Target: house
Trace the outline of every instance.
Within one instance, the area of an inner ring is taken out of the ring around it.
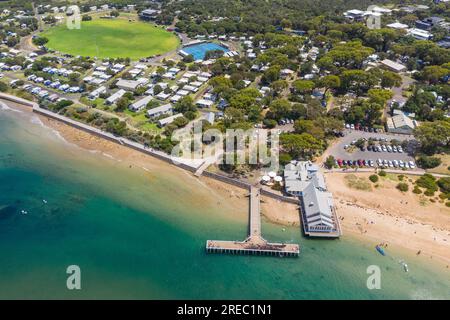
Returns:
[[[414,28],[412,28],[407,30],[408,34],[416,39],[421,40],[430,40],[433,36],[430,32],[422,29]]]
[[[397,73],[402,72],[406,70],[406,66],[404,66],[404,65],[388,59],[385,59],[380,62],[383,67]]]
[[[387,130],[387,131],[392,133],[407,134],[412,134],[414,129],[418,126],[417,122],[409,117],[409,116],[402,112],[391,117],[387,118],[387,124],[386,122]]]
[[[106,87],[102,86],[93,91],[89,94],[89,99],[93,100],[99,97],[99,95],[105,92],[106,92]],[[61,87],[60,88],[61,90]]]
[[[415,24],[416,28],[429,31],[430,30],[434,27],[438,26],[442,23],[445,22],[445,19],[440,17],[438,17],[432,16],[434,17],[429,17],[422,20],[419,20],[415,21]]]
[[[405,30],[409,28],[410,27],[406,24],[401,23],[397,22],[389,24],[385,25],[389,28],[390,28],[398,30]]]
[[[150,118],[155,118],[159,117],[163,115],[172,115],[173,111],[173,108],[171,104],[164,104],[166,105],[159,106],[148,110],[147,112],[147,116]]]
[[[146,9],[141,12],[139,16],[140,16],[141,19],[146,20],[152,20],[156,19],[156,18],[160,12],[159,10],[150,9]]]
[[[362,21],[366,14],[366,13],[367,12],[356,9],[352,9],[345,12],[344,13],[345,18],[346,18],[351,21]]]
[[[201,99],[199,100],[195,103],[198,107],[203,108],[207,108],[211,107],[214,103],[213,101],[204,99]]]
[[[145,108],[147,105],[153,98],[152,96],[147,96],[129,105],[128,109],[132,111],[137,112]]]
[[[164,118],[158,121],[158,125],[159,127],[163,127],[167,125],[168,124],[172,123],[175,119],[184,116],[180,113],[173,115],[166,118]]]
[[[141,84],[142,83],[136,80],[130,80],[122,79],[122,78],[117,81],[116,86],[121,89],[128,91],[135,91]]]
[[[112,104],[116,103],[116,101],[120,99],[126,92],[124,89],[121,89],[119,90],[106,99],[105,103],[108,104]]]

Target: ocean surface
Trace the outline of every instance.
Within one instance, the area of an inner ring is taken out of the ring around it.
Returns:
[[[299,228],[279,226],[263,221],[263,235],[267,240],[301,243],[301,253],[299,258],[236,256],[206,254],[204,248],[206,239],[240,240],[245,238],[247,227],[247,199],[233,200],[242,202],[242,210],[232,209],[225,196],[219,196],[187,173],[177,169],[158,169],[158,163],[150,165],[148,170],[130,166],[107,155],[86,151],[66,142],[53,130],[45,127],[34,114],[10,110],[0,105],[0,298],[73,299],[77,298],[98,299],[302,299],[450,299],[450,274],[447,270],[404,253],[387,250],[388,256],[381,256],[374,248],[375,243],[365,243],[347,236],[339,240],[313,240],[302,237]],[[66,268],[75,264],[81,268],[81,290],[68,290]],[[379,266],[381,273],[381,289],[368,290],[366,283],[368,277],[367,268],[371,265]],[[408,262],[409,272],[405,273],[399,262],[402,258]]]

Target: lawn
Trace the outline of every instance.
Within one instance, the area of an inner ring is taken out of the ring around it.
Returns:
[[[124,58],[128,57],[135,61],[141,58],[164,53],[176,49],[179,43],[177,36],[163,29],[152,24],[139,21],[131,21],[121,18],[112,20],[95,19],[91,21],[82,21],[80,29],[68,29],[65,24],[54,27],[42,33],[42,36],[47,37],[49,40],[46,47],[64,53],[101,58],[116,58],[120,57]]]

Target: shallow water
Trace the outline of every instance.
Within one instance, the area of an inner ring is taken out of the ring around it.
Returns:
[[[128,298],[149,299],[153,298],[258,299],[407,299],[422,298],[431,299],[450,298],[450,279],[448,271],[405,254],[388,250],[388,256],[384,257],[376,252],[373,243],[365,243],[346,236],[339,240],[313,240],[302,237],[299,228],[285,227],[263,222],[263,235],[267,240],[300,243],[302,251],[298,259],[288,258],[214,255],[205,254],[204,248],[206,239],[243,240],[247,231],[247,199],[237,200],[243,204],[238,211],[228,203],[228,199],[205,187],[189,174],[178,169],[156,170],[153,164],[147,172],[140,168],[133,168],[99,153],[88,152],[67,143],[52,130],[45,128],[34,115],[0,109],[0,298]],[[81,269],[81,290],[70,291],[66,287],[66,267],[77,264]],[[369,265],[378,265],[381,270],[381,290],[369,290],[366,285],[367,275],[366,270]],[[410,273],[405,273],[399,263],[400,258],[408,262]]]

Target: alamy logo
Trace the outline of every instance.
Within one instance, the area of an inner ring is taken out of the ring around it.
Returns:
[[[171,157],[173,162],[177,163],[200,162],[214,164],[240,165],[245,164],[264,166],[272,171],[277,171],[279,167],[279,136],[277,130],[255,129],[227,129],[224,133],[217,129],[208,129],[203,131],[202,121],[194,122],[194,125],[174,131],[171,140],[178,144],[172,149]]]
[[[80,8],[76,5],[72,5],[67,8],[66,15],[67,13],[67,19],[66,24],[68,29],[72,30],[73,29],[80,29],[81,27],[81,19]]]
[[[67,267],[66,272],[69,276],[66,281],[66,285],[69,290],[80,290],[81,288],[81,270],[79,266],[77,265],[71,265]]]
[[[377,289],[381,289],[381,271],[379,266],[375,265],[372,265],[368,266],[366,271],[369,276],[366,283],[368,289],[370,290]]]
[[[375,5],[370,5],[367,9],[367,11],[369,14],[366,20],[366,24],[369,29],[380,29],[381,27],[381,14],[375,10],[379,7]]]

